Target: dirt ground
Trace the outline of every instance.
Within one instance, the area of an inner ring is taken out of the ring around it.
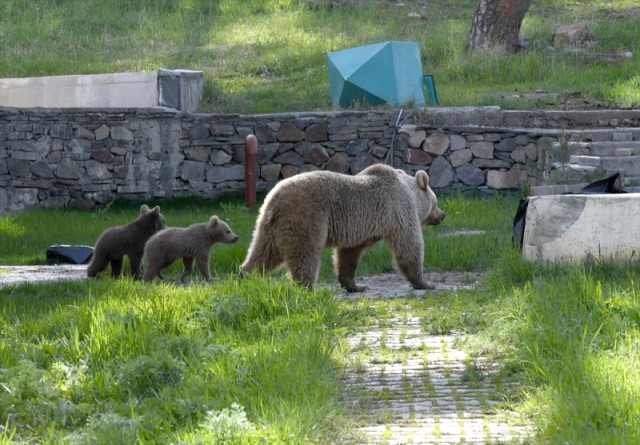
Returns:
[[[86,265],[75,265],[62,264],[58,265],[10,266],[0,266],[0,288],[28,283],[51,283],[55,282],[86,279]],[[402,277],[393,273],[364,277],[357,277],[357,282],[366,286],[367,290],[362,293],[356,293],[350,294],[341,292],[342,296],[351,299],[357,299],[364,295],[374,298],[383,298],[396,297],[411,294],[420,295],[426,292],[414,290]],[[425,274],[426,279],[435,284],[436,291],[466,288],[473,288],[481,277],[480,273],[460,272],[432,272]]]

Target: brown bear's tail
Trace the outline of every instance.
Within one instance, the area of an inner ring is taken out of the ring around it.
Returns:
[[[241,266],[242,273],[251,273],[256,270],[264,274],[268,273],[272,271],[282,264],[283,259],[272,237],[262,235],[259,229],[252,242],[245,260]]]

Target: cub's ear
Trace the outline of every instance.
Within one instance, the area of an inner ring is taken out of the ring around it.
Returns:
[[[429,179],[428,175],[426,171],[420,170],[416,172],[415,177],[417,183],[420,189],[421,189],[426,191],[429,185]]]
[[[140,208],[140,214],[144,214],[150,211],[150,209],[147,204],[142,204]]]
[[[219,218],[215,215],[214,215],[210,217],[209,223],[210,227],[215,227],[217,226],[219,222]]]
[[[151,211],[152,212],[156,215],[160,214],[160,208],[159,206],[155,206]]]

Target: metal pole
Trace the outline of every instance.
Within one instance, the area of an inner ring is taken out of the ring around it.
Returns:
[[[252,133],[246,137],[245,152],[245,201],[247,208],[253,208],[256,204],[257,178],[257,160],[258,146],[256,137]]]

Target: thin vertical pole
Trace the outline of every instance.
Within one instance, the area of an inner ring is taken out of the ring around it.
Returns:
[[[245,150],[245,201],[247,208],[253,208],[256,204],[257,178],[257,160],[258,146],[256,137],[252,133],[246,137]]]

